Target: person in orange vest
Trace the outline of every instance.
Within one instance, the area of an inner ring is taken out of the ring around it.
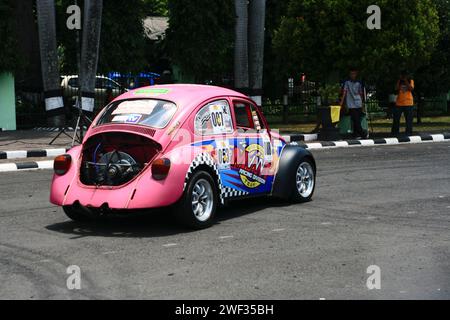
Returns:
[[[400,124],[400,119],[403,112],[405,118],[406,124],[406,135],[412,135],[413,119],[413,112],[414,100],[413,96],[414,86],[414,80],[408,76],[408,72],[404,70],[401,73],[396,87],[398,94],[396,101],[396,105],[393,110],[393,117],[392,134],[396,135],[399,134]]]

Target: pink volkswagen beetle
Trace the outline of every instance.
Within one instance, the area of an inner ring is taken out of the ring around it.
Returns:
[[[180,85],[162,85],[140,88],[120,95],[100,112],[86,133],[82,145],[71,148],[67,154],[55,158],[50,200],[54,204],[61,206],[68,217],[74,220],[83,221],[116,211],[127,212],[127,210],[163,207],[170,207],[179,221],[193,228],[205,228],[213,223],[217,207],[231,200],[257,196],[270,195],[297,202],[310,201],[315,187],[316,166],[312,153],[299,146],[286,143],[279,134],[270,130],[260,108],[246,96],[228,89],[212,86]]]

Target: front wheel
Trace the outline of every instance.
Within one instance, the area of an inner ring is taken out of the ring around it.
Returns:
[[[300,162],[296,170],[295,179],[293,187],[292,200],[296,202],[305,202],[310,201],[314,192],[315,186],[315,173],[314,166],[311,160],[303,158]]]
[[[216,185],[211,175],[204,171],[198,171],[192,176],[187,185],[184,193],[178,204],[174,209],[179,222],[191,228],[198,229],[207,228],[213,224],[218,201],[218,195]]]

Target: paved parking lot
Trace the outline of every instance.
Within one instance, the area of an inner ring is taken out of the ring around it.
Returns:
[[[218,223],[210,229],[194,232],[175,226],[165,210],[127,217],[113,217],[94,224],[81,224],[69,221],[60,209],[48,203],[51,170],[0,173],[0,299],[11,298],[37,299],[74,298],[255,299],[357,299],[450,298],[450,142],[373,147],[365,147],[315,151],[319,172],[314,202],[293,205],[266,198],[236,202],[220,211]],[[66,267],[77,264],[81,270],[81,290],[68,290],[66,286]],[[375,264],[381,268],[381,289],[367,290],[367,267]]]

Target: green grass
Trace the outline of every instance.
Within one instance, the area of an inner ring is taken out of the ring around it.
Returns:
[[[422,117],[422,124],[417,124],[415,118],[414,121],[413,128],[414,132],[443,132],[450,131],[450,116],[439,116],[437,117]],[[285,131],[305,133],[310,133],[314,128],[316,124],[312,122],[308,123],[288,124],[285,124],[274,122],[273,123],[269,122],[269,126],[274,129],[278,129],[281,131]],[[391,131],[392,119],[377,119],[372,121],[371,126],[369,124],[369,128],[375,133],[387,133]],[[404,119],[402,116],[401,123],[401,130],[404,129]]]

